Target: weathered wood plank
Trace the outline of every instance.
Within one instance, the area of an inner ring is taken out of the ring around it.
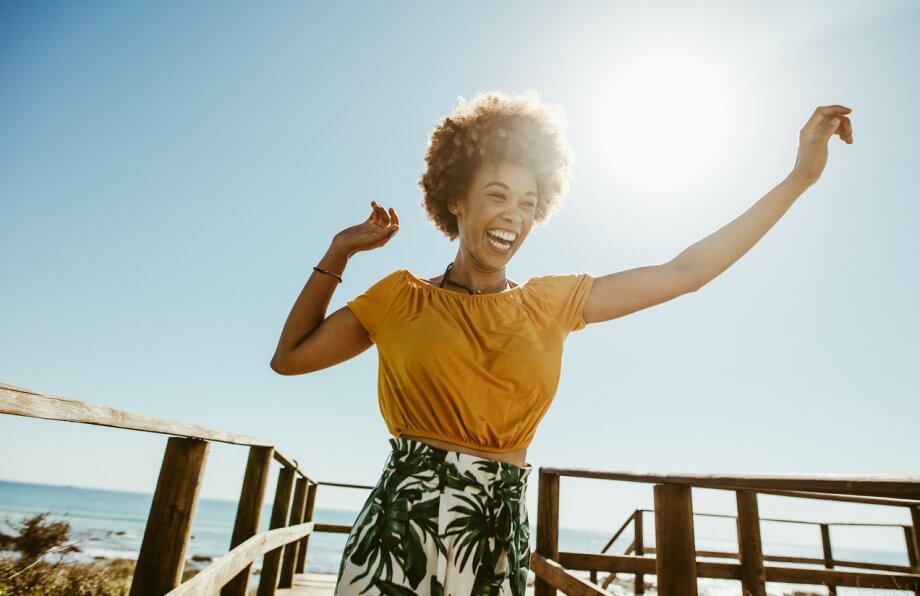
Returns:
[[[788,567],[769,567],[765,569],[767,582],[799,583],[803,584],[834,585],[847,587],[876,588],[907,590],[920,590],[920,575],[912,574],[887,574],[819,569],[807,569]]]
[[[239,500],[230,547],[230,551],[258,533],[262,507],[267,486],[273,452],[272,447],[252,446],[250,449]],[[252,566],[248,565],[220,591],[222,596],[246,596]]]
[[[764,561],[762,549],[757,494],[751,491],[736,491],[736,501],[738,514],[736,520],[738,545],[742,576],[742,593],[746,596],[766,596],[764,565]]]
[[[559,502],[559,475],[547,473],[543,467],[539,468],[537,529],[536,552],[545,559],[558,560]],[[542,579],[538,575],[534,584],[536,596],[556,596],[557,591],[550,583]]]
[[[168,593],[171,596],[196,596],[202,594],[214,594],[225,584],[240,573],[245,567],[249,566],[259,557],[292,541],[299,540],[302,536],[309,535],[313,530],[313,522],[308,522],[295,526],[285,527],[267,531],[251,537],[223,556],[216,559],[208,566],[180,586]]]
[[[548,474],[570,477],[578,477],[648,483],[663,483],[693,486],[703,488],[720,488],[728,490],[746,490],[773,489],[800,490],[821,493],[830,493],[920,499],[920,475],[858,475],[822,474],[743,475],[701,474],[662,474],[595,470],[584,468],[554,468],[542,468]]]
[[[656,559],[657,593],[662,596],[698,596],[697,576],[692,507],[691,490],[690,486],[677,484],[655,484],[654,489],[656,545],[657,554]]]
[[[313,521],[314,506],[318,485],[311,481],[308,487],[308,492],[303,521]],[[297,573],[303,573],[306,564],[309,540],[310,536],[308,535],[303,538],[299,541],[297,563],[295,569]]]
[[[295,571],[295,567],[298,551],[299,542],[295,541],[286,545],[283,550],[283,554],[281,568],[281,574],[278,585],[279,588],[284,588],[291,587],[293,578]],[[299,478],[296,482],[293,501],[290,513],[288,526],[292,526],[300,524],[303,520],[306,495],[306,490],[308,482],[307,478]]]
[[[104,405],[85,402],[33,391],[0,383],[0,414],[6,414],[104,426],[133,430],[158,433],[242,445],[272,446],[270,442],[244,435],[214,430],[201,426],[184,422],[121,410]]]
[[[644,526],[643,519],[644,515],[642,511],[636,511],[634,515],[634,534],[633,549],[636,555],[641,556],[645,555],[644,538]],[[645,594],[645,582],[643,573],[640,571],[635,574],[634,583],[634,594]]]
[[[538,553],[532,553],[531,567],[539,582],[552,586],[554,590],[557,588],[570,596],[609,596],[608,592],[579,577],[572,574],[556,561],[544,557]]]
[[[170,437],[167,444],[148,518],[130,589],[130,596],[158,596],[176,587],[180,583],[200,486],[210,443],[201,440]]]
[[[294,469],[285,467],[280,469],[273,504],[272,514],[270,522],[270,530],[287,526],[294,475]],[[263,559],[257,596],[273,596],[277,587],[279,567],[280,565],[281,547],[266,552]]]
[[[828,524],[820,524],[823,554],[823,561],[825,568],[832,569],[834,566],[834,561],[830,537],[829,526]],[[829,596],[836,596],[836,586],[832,584],[827,585]]]

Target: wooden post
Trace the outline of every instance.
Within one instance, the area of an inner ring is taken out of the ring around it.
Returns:
[[[920,556],[917,551],[917,547],[914,540],[914,531],[912,526],[906,525],[903,528],[909,564],[910,572],[914,574],[920,573],[920,561],[917,560]],[[915,596],[920,596],[920,589],[916,589],[914,592]]]
[[[765,575],[757,498],[757,493],[746,490],[737,490],[736,494],[737,510],[737,527],[738,545],[741,569],[742,592],[743,596],[766,596],[765,583]]]
[[[920,506],[914,506],[910,508],[912,520],[912,526],[909,539],[908,553],[913,552],[913,557],[910,562],[911,568],[911,572],[915,574],[920,574]],[[920,590],[915,590],[915,595],[920,596]]]
[[[559,503],[559,483],[560,479],[558,475],[544,472],[542,466],[539,471],[536,551],[541,555],[558,563],[559,556],[558,545]],[[547,582],[537,577],[534,586],[534,596],[556,596],[557,590]]]
[[[286,544],[283,550],[283,556],[281,568],[281,574],[278,586],[280,588],[290,588],[292,584],[298,549],[299,544],[299,540]],[[297,479],[295,487],[293,502],[288,525],[292,526],[300,524],[303,520],[307,480],[306,478],[302,477]]]
[[[920,557],[920,553],[917,552],[914,537],[914,532],[912,526],[907,525],[903,526],[906,549],[911,573],[917,573],[920,568],[920,561],[918,561],[918,557]]]
[[[698,596],[691,490],[690,486],[677,484],[656,484],[654,488],[656,543],[656,558],[657,592],[660,596]]]
[[[834,568],[833,557],[828,524],[820,524],[824,561],[825,568],[831,569]],[[829,596],[836,596],[836,585],[827,584]]]
[[[644,556],[644,541],[643,514],[643,510],[636,510],[634,514],[634,541],[633,543],[635,555],[640,556]],[[634,582],[634,594],[645,594],[644,574],[636,572]]]
[[[171,436],[168,440],[130,589],[130,596],[162,595],[177,587],[181,582],[187,548],[201,481],[206,461],[209,445],[208,441]]]
[[[279,471],[270,524],[270,529],[285,527],[288,520],[294,474],[294,469],[284,466]],[[261,570],[257,596],[270,596],[274,595],[277,587],[279,567],[282,548],[280,547],[267,552],[264,556]]]
[[[906,549],[911,573],[918,573],[918,555],[914,541],[914,532],[912,527],[908,525],[903,526]]]
[[[308,491],[303,519],[304,522],[313,521],[313,515],[315,498],[318,487],[317,483],[309,483]],[[307,556],[308,543],[310,536],[309,534],[299,541],[297,560],[295,569],[296,573],[304,573]]]
[[[249,450],[248,460],[239,500],[235,522],[230,545],[231,550],[258,532],[261,512],[268,481],[270,466],[274,451],[272,447],[251,446]],[[250,564],[221,589],[221,596],[246,596],[252,565]]]
[[[910,508],[912,520],[912,537],[913,551],[915,554],[915,559],[913,573],[920,573],[920,506],[915,506]]]

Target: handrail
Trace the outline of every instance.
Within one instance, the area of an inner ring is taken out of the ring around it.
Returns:
[[[249,436],[210,429],[202,426],[149,415],[130,412],[104,405],[86,402],[0,383],[0,413],[62,421],[106,426],[118,428],[179,436],[246,446],[274,446],[271,442]]]
[[[5,414],[75,423],[88,424],[218,442],[236,445],[270,447],[275,449],[273,457],[284,466],[293,468],[302,476],[307,477],[298,467],[297,462],[286,457],[269,441],[245,435],[216,430],[202,426],[160,417],[126,411],[105,405],[82,401],[11,385],[0,382],[0,414]]]
[[[697,487],[736,490],[780,489],[867,496],[887,496],[904,499],[920,500],[920,475],[867,475],[819,474],[737,475],[713,474],[676,474],[642,473],[623,471],[602,471],[583,468],[551,468],[541,468],[547,473],[561,476],[602,479],[644,483],[664,483]]]
[[[903,499],[882,497],[865,497],[849,495],[831,494],[826,494],[813,492],[792,490],[764,489],[760,488],[757,493],[796,498],[803,498],[844,502],[902,507],[920,506],[920,500]]]
[[[221,557],[216,559],[206,568],[173,590],[168,592],[168,596],[193,596],[213,593],[221,588],[256,559],[270,551],[305,537],[313,531],[314,521],[292,526],[284,527],[266,531],[251,537]]]
[[[872,527],[896,527],[901,528],[905,524],[868,522],[829,522],[831,521],[820,522],[805,520],[796,520],[780,518],[774,518],[760,517],[759,520],[764,521],[810,525],[847,526]],[[694,517],[711,517],[720,518],[737,519],[738,515],[721,514],[694,512]],[[654,513],[654,509],[638,509],[637,511],[648,513]],[[759,493],[761,491],[753,491]]]

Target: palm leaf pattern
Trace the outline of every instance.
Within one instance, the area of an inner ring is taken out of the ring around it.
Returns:
[[[347,539],[338,573],[336,594],[380,594],[397,596],[426,593],[436,596],[444,596],[443,577],[438,577],[434,560],[452,550],[452,576],[467,578],[466,585],[457,585],[462,580],[454,579],[450,591],[458,590],[455,594],[524,596],[531,554],[529,523],[525,502],[526,479],[520,467],[485,459],[472,460],[474,471],[450,461],[450,452],[410,439],[398,437],[390,440],[392,451],[380,479],[366,500]],[[442,497],[450,496],[447,524],[439,534]]]

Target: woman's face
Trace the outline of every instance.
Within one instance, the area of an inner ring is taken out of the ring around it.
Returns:
[[[451,204],[458,219],[459,235],[462,246],[483,265],[493,264],[498,268],[503,267],[522,244],[533,225],[538,200],[536,179],[528,167],[508,162],[496,164],[485,164],[476,171],[472,179],[466,201]],[[493,238],[491,232],[504,238]],[[510,246],[504,239],[511,239]]]

